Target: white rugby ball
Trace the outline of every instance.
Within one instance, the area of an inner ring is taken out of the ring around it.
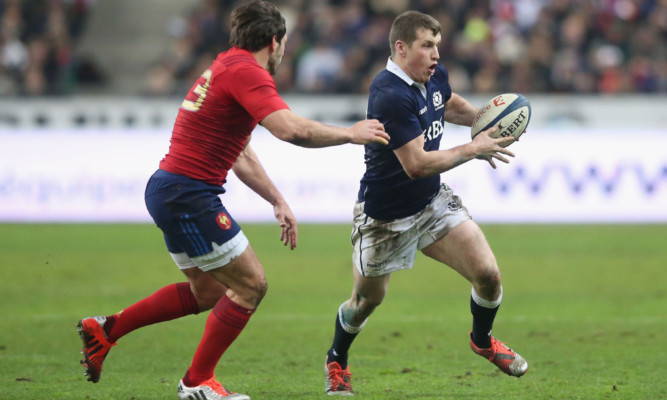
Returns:
[[[481,107],[475,116],[471,128],[471,135],[473,139],[479,133],[497,125],[499,130],[490,136],[494,137],[505,137],[512,136],[518,139],[526,129],[529,123],[531,116],[531,107],[530,103],[526,97],[520,94],[512,93],[505,93],[497,96],[491,99]]]

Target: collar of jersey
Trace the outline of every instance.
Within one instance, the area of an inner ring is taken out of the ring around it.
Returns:
[[[423,97],[426,98],[427,92],[425,85],[418,83],[413,80],[389,57],[387,63],[386,69],[390,72],[394,74],[411,86],[413,85],[419,89]]]
[[[240,48],[236,46],[232,46],[227,52],[227,54],[235,54],[244,55],[248,57],[253,59],[255,63],[257,63],[256,59],[254,57],[251,52],[245,49]]]

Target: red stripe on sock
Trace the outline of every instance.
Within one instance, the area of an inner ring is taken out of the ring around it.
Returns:
[[[180,302],[182,306],[182,311],[184,315],[198,314],[200,310],[195,297],[192,292],[190,288],[190,284],[186,282],[176,284]]]

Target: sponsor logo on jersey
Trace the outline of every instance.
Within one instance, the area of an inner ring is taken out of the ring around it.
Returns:
[[[432,122],[431,126],[429,126],[428,130],[424,130],[424,133],[425,141],[428,141],[433,140],[442,135],[444,131],[444,126],[441,120],[437,120]]]
[[[222,212],[217,215],[216,220],[216,221],[220,228],[224,230],[228,230],[231,229],[232,225],[232,220],[226,213]]]
[[[423,107],[419,112],[419,116],[420,115],[424,114],[427,110],[427,106]]]

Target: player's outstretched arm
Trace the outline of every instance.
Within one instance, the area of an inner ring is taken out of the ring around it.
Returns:
[[[347,128],[326,125],[300,116],[286,109],[273,112],[259,122],[275,136],[284,141],[303,147],[315,148],[333,146],[347,143],[360,144],[367,144],[375,142],[387,145],[390,137],[384,130],[384,126],[378,120],[365,120],[358,122],[351,127]]]
[[[280,239],[286,247],[288,244],[292,250],[297,246],[298,236],[297,222],[288,204],[268,176],[254,151],[248,143],[233,166],[232,169],[237,177],[247,186],[274,206],[274,214],[281,228],[281,235]]]
[[[495,132],[498,128],[494,127],[486,131],[482,132],[473,141],[447,150],[429,151],[424,151],[424,137],[421,135],[397,149],[394,150],[407,175],[412,179],[424,178],[445,172],[477,157],[487,159],[495,169],[494,158],[503,162],[510,162],[505,156],[514,157],[514,154],[502,146],[514,141],[514,137],[493,139],[488,134]]]

